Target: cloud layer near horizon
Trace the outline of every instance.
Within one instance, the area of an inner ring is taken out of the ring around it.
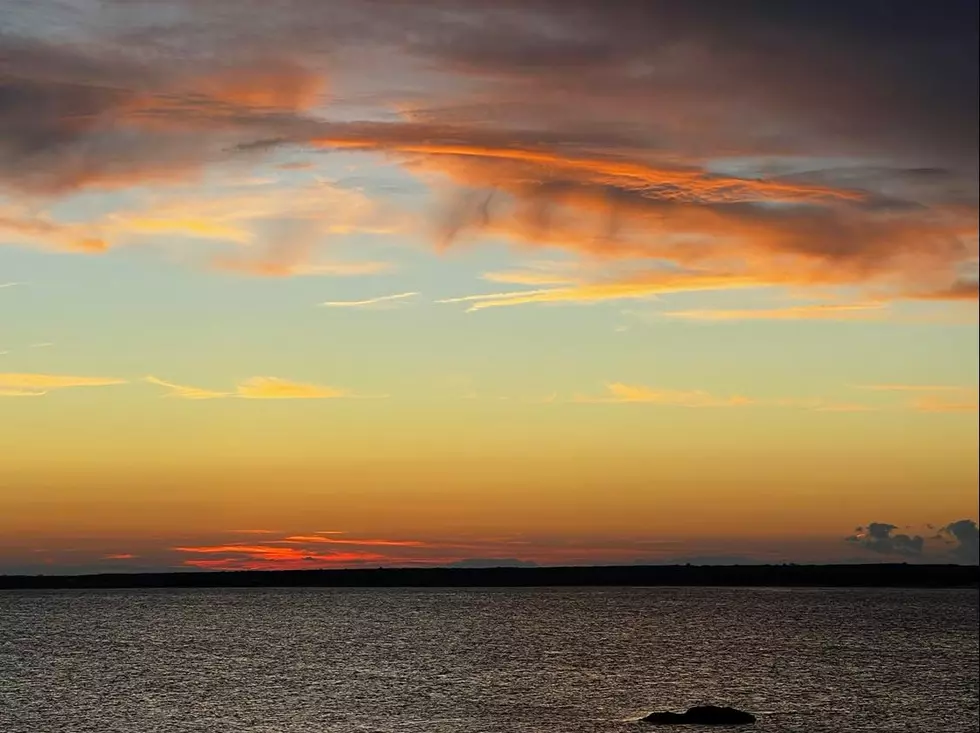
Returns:
[[[597,301],[683,290],[775,285],[858,286],[879,297],[959,300],[977,297],[977,11],[975,3],[949,0],[941,13],[910,0],[881,4],[710,0],[612,4],[595,0],[396,3],[392,0],[173,2],[164,15],[156,3],[92,0],[56,9],[4,5],[0,90],[6,111],[0,125],[0,184],[9,199],[0,211],[3,236],[97,252],[107,241],[24,202],[51,201],[81,191],[193,182],[218,165],[246,171],[285,149],[312,156],[335,150],[385,156],[441,197],[445,206],[434,235],[444,245],[495,235],[526,246],[561,248],[592,263],[575,285],[471,298],[472,309],[539,302]],[[288,208],[274,212],[287,248],[256,258],[219,258],[214,265],[231,272],[284,275],[314,272],[323,226],[296,225],[296,212]],[[196,233],[234,239],[237,227],[206,211]],[[609,274],[610,261],[629,262],[631,272]],[[379,227],[362,218],[356,226]]]
[[[962,519],[943,526],[932,536],[927,538],[919,534],[911,534],[898,531],[899,527],[890,523],[872,522],[865,526],[857,527],[854,533],[844,539],[865,550],[882,555],[892,555],[907,558],[920,558],[927,552],[927,540],[938,541],[947,546],[937,553],[946,560],[964,564],[975,565],[980,561],[980,543],[978,543],[978,525],[974,520]]]

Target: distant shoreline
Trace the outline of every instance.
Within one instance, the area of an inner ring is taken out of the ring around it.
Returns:
[[[93,574],[72,576],[48,575],[0,575],[0,590],[62,589],[214,588],[271,588],[294,587],[351,588],[601,587],[763,587],[838,588],[978,588],[979,566],[887,564],[844,565],[622,566],[460,568],[403,568],[186,572]]]

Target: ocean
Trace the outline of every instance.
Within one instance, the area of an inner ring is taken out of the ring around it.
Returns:
[[[39,591],[0,591],[0,733],[636,733],[661,729],[636,721],[647,712],[705,703],[733,705],[758,715],[757,733],[856,733],[860,732],[973,733],[978,729],[978,590],[650,588],[326,589],[293,588]]]

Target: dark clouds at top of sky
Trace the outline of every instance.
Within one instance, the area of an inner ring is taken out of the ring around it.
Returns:
[[[326,68],[331,75],[357,72],[344,54],[383,63],[413,58],[416,69],[464,75],[484,83],[478,94],[457,107],[459,83],[423,91],[430,114],[476,123],[522,125],[559,122],[548,114],[563,110],[562,126],[593,127],[599,140],[610,127],[626,128],[650,145],[669,131],[672,145],[709,146],[743,153],[794,152],[810,155],[891,155],[910,165],[975,170],[977,163],[977,4],[960,0],[948,0],[941,5],[905,0],[861,0],[845,3],[781,0],[609,3],[602,0],[492,0],[403,3],[390,0],[218,0],[159,2],[120,0],[0,2],[6,46],[34,43],[33,58],[3,72],[23,75],[25,63],[37,75],[49,78],[69,38],[91,58],[71,60],[73,75],[86,77],[106,92],[146,85],[195,64],[199,70],[255,65],[256,61],[288,58]],[[363,71],[395,98],[411,99],[413,90],[398,65],[373,65]],[[702,122],[721,139],[684,140],[685,128],[703,136]],[[140,64],[139,78],[126,77],[127,65]],[[578,94],[593,103],[568,108]]]
[[[449,173],[458,185],[502,189],[518,206],[462,221],[456,229],[479,228],[496,217],[508,233],[543,241],[565,238],[555,209],[587,201],[611,230],[641,228],[645,236],[658,221],[717,239],[734,230],[744,241],[772,241],[747,255],[767,276],[785,268],[785,256],[819,263],[794,275],[799,282],[826,281],[828,267],[851,282],[879,272],[917,280],[900,288],[925,297],[975,296],[977,184],[977,4],[960,0],[934,4],[904,0],[859,0],[845,3],[793,0],[607,2],[603,0],[489,0],[406,3],[389,0],[224,0],[23,2],[0,0],[0,178],[12,192],[58,194],[89,186],[118,187],[194,174],[209,163],[264,154],[275,140],[301,145],[312,139],[386,151]],[[804,201],[791,205],[761,190],[750,200],[700,196],[711,175],[818,185],[861,192],[851,203]],[[616,170],[563,164],[563,158],[624,160],[653,168],[654,177],[624,177]],[[689,246],[682,257],[659,249],[645,254],[698,268],[732,260],[727,250],[712,260]],[[664,179],[677,172],[702,176],[688,190]]]

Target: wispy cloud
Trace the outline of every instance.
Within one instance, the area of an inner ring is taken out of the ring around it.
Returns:
[[[41,396],[51,391],[79,387],[89,387],[125,384],[127,380],[107,377],[96,377],[34,373],[0,373],[0,396]]]
[[[682,390],[658,388],[644,385],[610,382],[605,385],[605,394],[595,396],[577,395],[572,402],[589,403],[627,403],[696,408],[762,407],[807,410],[817,412],[865,412],[877,410],[875,406],[858,403],[837,401],[818,397],[808,398],[769,398],[765,399],[736,394],[730,395],[717,395],[702,389]]]
[[[264,376],[254,377],[238,383],[236,391],[237,396],[248,399],[330,399],[351,396],[348,391],[336,388],[316,384],[295,382],[281,378]]]
[[[0,282],[0,289],[4,289],[14,287],[23,284],[20,282],[16,282],[13,281],[9,282]]]
[[[394,263],[383,261],[337,262],[309,264],[267,260],[250,260],[219,257],[212,261],[213,267],[218,270],[259,277],[333,276],[338,277],[352,277],[390,272],[395,269]]]
[[[230,396],[232,393],[211,390],[178,384],[160,379],[151,375],[144,377],[144,381],[155,385],[164,387],[169,390],[168,396],[170,396],[186,399],[201,400],[222,398]]]
[[[259,535],[272,535],[279,534],[279,531],[268,529],[233,529],[226,531],[232,534]]]
[[[858,389],[888,393],[904,394],[913,398],[904,404],[904,408],[925,413],[962,413],[977,412],[980,404],[980,387],[975,386],[939,384],[910,384],[893,383],[885,384],[856,385]]]
[[[210,546],[185,546],[173,548],[178,552],[193,555],[220,555],[215,559],[186,559],[183,564],[204,569],[256,569],[303,568],[332,566],[348,566],[366,563],[376,563],[387,558],[379,553],[360,551],[343,551],[326,553],[313,551],[305,548],[277,545],[247,545],[229,544]]]
[[[197,400],[228,398],[257,399],[328,399],[358,396],[346,390],[318,384],[297,382],[276,377],[258,376],[243,380],[236,384],[234,391],[224,392],[173,383],[153,376],[148,376],[143,379],[149,383],[167,388],[170,396],[186,399]]]
[[[515,285],[542,286],[551,285],[569,285],[577,283],[582,277],[581,266],[577,267],[571,266],[567,263],[542,261],[535,263],[527,263],[523,269],[492,271],[483,273],[480,277],[485,281]]]
[[[642,403],[652,404],[689,407],[737,407],[752,405],[754,400],[738,395],[720,397],[703,390],[676,390],[655,388],[642,385],[615,383],[606,383],[607,395],[593,398],[583,397],[577,401],[594,402]]]
[[[793,321],[797,320],[850,321],[875,321],[880,320],[887,315],[887,306],[882,303],[853,303],[849,304],[829,304],[807,305],[778,308],[748,309],[706,309],[663,312],[663,316],[672,318],[701,321],[736,321],[759,320]]]
[[[284,538],[279,542],[303,544],[308,543],[359,546],[398,547],[431,547],[439,545],[416,540],[366,539],[347,538],[318,533],[311,535],[292,535]]]
[[[325,307],[340,308],[366,308],[379,305],[390,304],[419,296],[419,292],[406,292],[396,294],[381,296],[373,298],[360,300],[334,301],[326,301],[318,304]]]
[[[980,409],[980,403],[975,392],[972,397],[964,395],[963,399],[944,399],[936,397],[926,397],[913,401],[912,406],[915,410],[922,412],[935,413],[963,413],[978,412]]]
[[[576,284],[572,286],[471,295],[437,300],[440,304],[469,303],[468,311],[478,311],[486,308],[545,303],[593,303],[629,299],[648,299],[664,293],[688,292],[753,287],[758,287],[761,283],[754,279],[738,275],[703,273],[680,274],[664,272],[649,272],[633,276],[621,281]]]
[[[978,388],[959,385],[916,384],[909,384],[893,383],[891,384],[882,384],[856,385],[857,388],[865,390],[891,392],[960,392],[972,390],[974,391]]]

